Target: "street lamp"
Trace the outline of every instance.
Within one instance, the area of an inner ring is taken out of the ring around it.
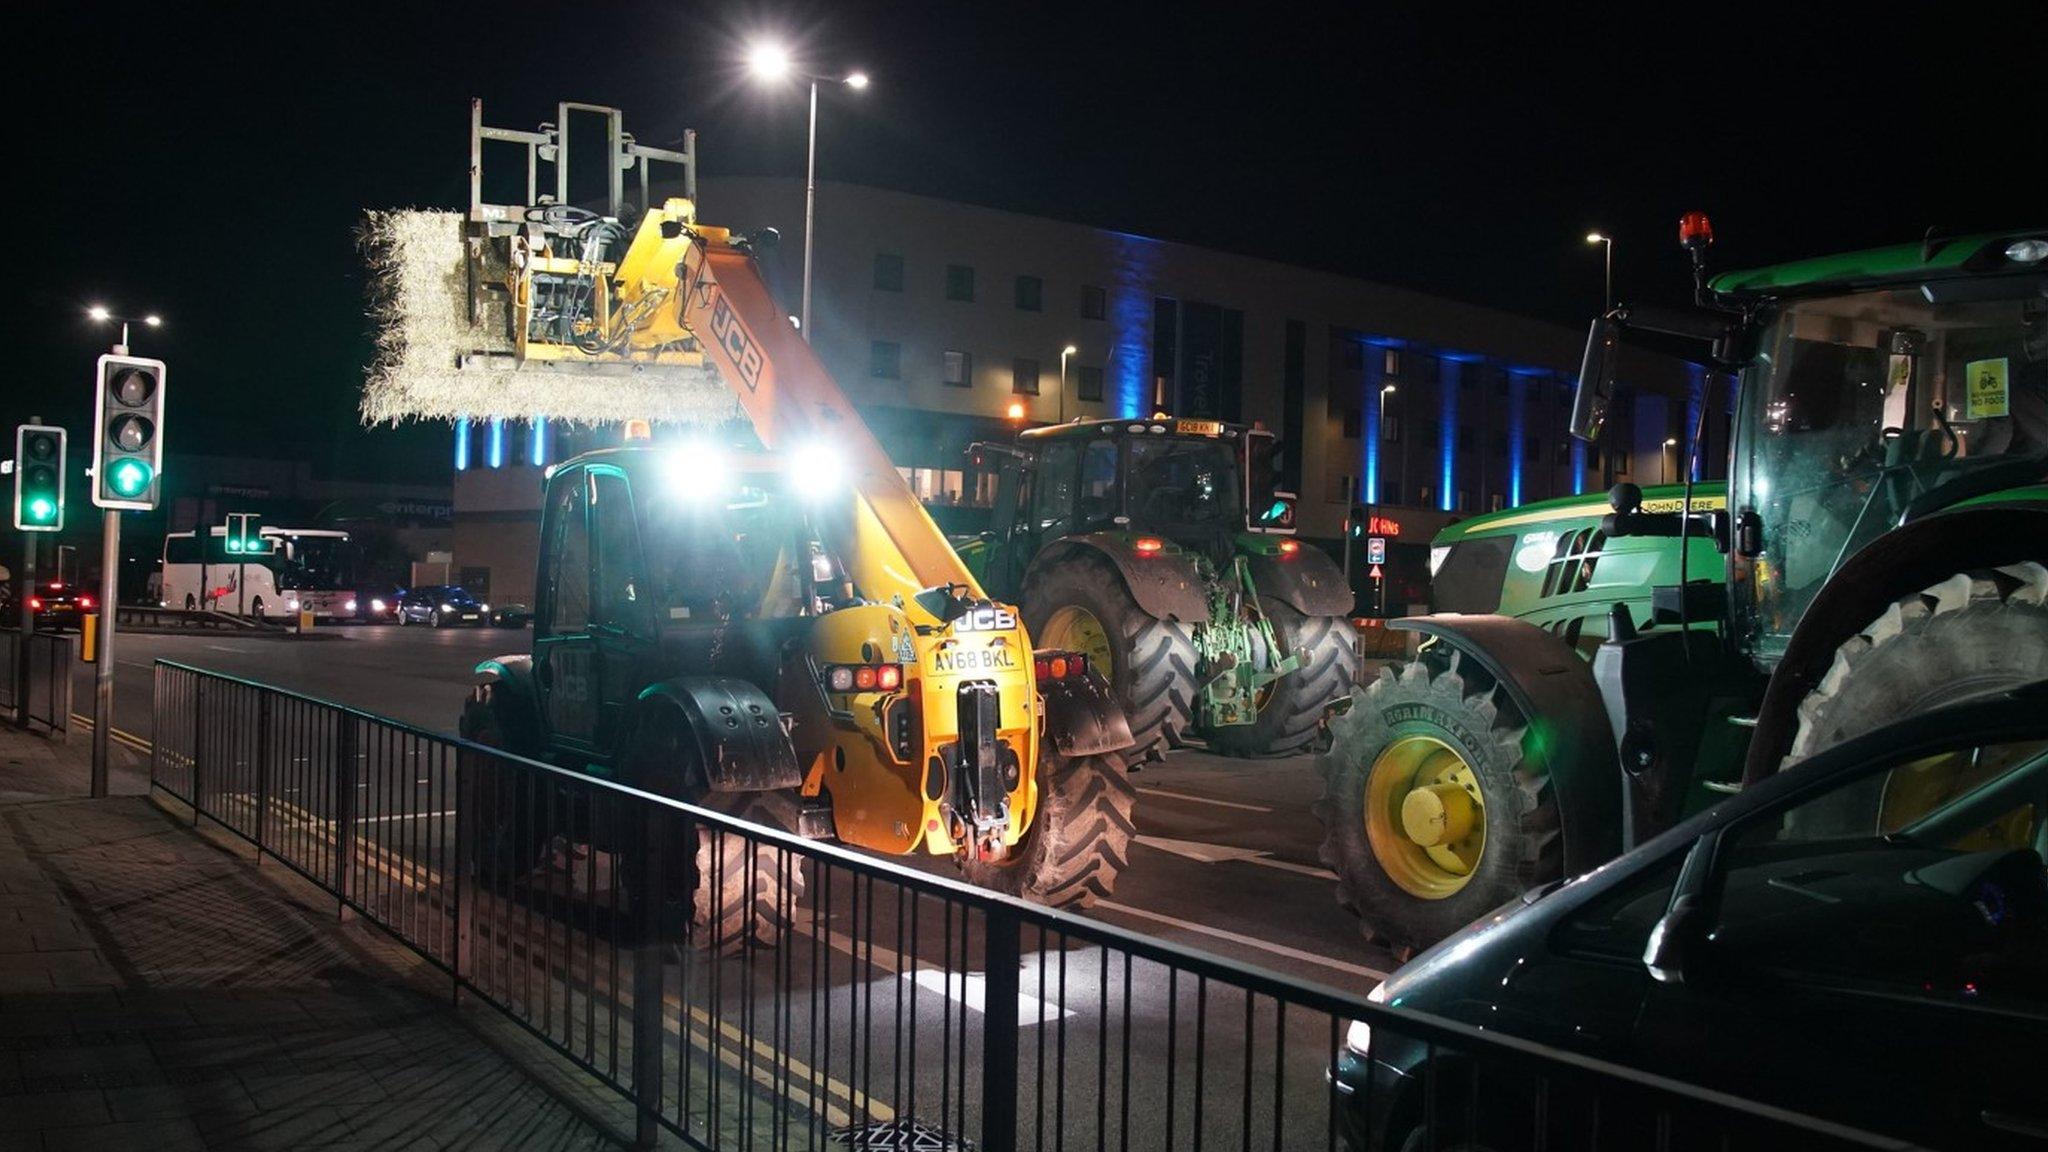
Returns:
[[[817,128],[818,118],[818,90],[820,82],[841,84],[855,91],[865,90],[871,81],[865,72],[856,70],[838,78],[795,72],[789,52],[780,45],[765,41],[756,45],[748,52],[748,68],[764,82],[779,82],[792,76],[807,81],[809,86],[809,105],[802,283],[798,329],[806,343],[812,340],[811,309]]]
[[[1668,484],[1670,480],[1671,465],[1678,442],[1675,437],[1668,437],[1663,440],[1660,463],[1662,467],[1662,482]]]
[[[129,342],[129,325],[138,323],[153,328],[161,328],[163,321],[159,314],[151,313],[138,317],[115,316],[105,305],[94,304],[88,308],[88,316],[97,323],[118,322],[121,326],[121,338],[115,350],[117,354],[127,354]]]
[[[1060,395],[1058,403],[1058,423],[1066,423],[1064,414],[1068,388],[1068,367],[1069,359],[1077,353],[1077,347],[1069,343],[1061,350],[1060,373]]]
[[[1586,243],[1591,244],[1601,244],[1604,250],[1605,282],[1603,313],[1613,309],[1612,276],[1612,257],[1613,239],[1599,232],[1591,232],[1586,237]]]

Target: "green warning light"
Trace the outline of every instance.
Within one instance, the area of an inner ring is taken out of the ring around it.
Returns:
[[[47,522],[54,519],[56,509],[55,502],[45,497],[38,497],[29,501],[27,510],[31,520],[38,522]]]
[[[125,460],[115,465],[110,475],[110,484],[117,495],[127,498],[134,498],[144,493],[152,480],[152,471],[148,465],[136,460]]]

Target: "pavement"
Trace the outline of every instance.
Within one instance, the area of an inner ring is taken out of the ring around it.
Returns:
[[[84,800],[89,733],[73,732],[67,744],[0,726],[0,1152],[137,1149],[605,1148],[631,1129],[631,1114],[613,1096],[485,1006],[453,1003],[447,977],[362,922],[340,923],[333,899],[221,833],[194,829],[184,806],[138,794]]]

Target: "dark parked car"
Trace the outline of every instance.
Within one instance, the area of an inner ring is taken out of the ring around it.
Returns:
[[[490,612],[490,622],[495,626],[503,628],[523,628],[531,623],[532,616],[530,607],[524,604],[512,603],[498,606]]]
[[[489,621],[490,605],[477,600],[460,586],[444,585],[418,587],[408,591],[401,600],[397,615],[399,625],[424,624],[435,627],[461,625],[482,627]]]
[[[39,584],[29,600],[37,629],[54,631],[66,628],[81,629],[83,614],[96,612],[96,597],[82,586],[72,586],[61,582],[52,581]],[[10,627],[19,620],[9,620]]]
[[[1934,1148],[2048,1148],[2048,1093],[2034,1064],[2048,1031],[2048,681],[2004,695],[1921,715],[1829,751],[1761,782],[1588,875],[1532,892],[1421,954],[1375,989],[1372,998]],[[1475,1110],[1425,1101],[1463,1101],[1471,1068],[1382,1022],[1353,1024],[1333,1075],[1351,1148],[1406,1149],[1435,1115],[1435,1147],[1530,1147],[1538,1114],[1554,1147],[1578,1146],[1574,1127],[1599,1119],[1602,1146],[1653,1146],[1647,1135],[1632,1144],[1625,1110],[1576,1101],[1562,1083],[1538,1107],[1529,1076],[1488,1076]]]

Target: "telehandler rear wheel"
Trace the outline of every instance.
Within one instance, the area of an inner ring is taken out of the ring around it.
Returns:
[[[1356,632],[1350,621],[1344,617],[1306,616],[1289,605],[1268,597],[1259,597],[1259,603],[1273,629],[1282,657],[1297,655],[1303,667],[1269,684],[1259,697],[1258,718],[1251,724],[1220,727],[1207,734],[1210,750],[1237,757],[1279,757],[1302,751],[1316,738],[1325,709],[1348,694],[1357,683],[1359,663]]]
[[[1116,755],[1065,757],[1049,750],[1041,752],[1038,774],[1039,805],[1031,825],[1005,858],[962,862],[967,880],[984,888],[1062,908],[1083,908],[1111,895],[1117,876],[1127,863],[1130,844],[1136,833],[1133,817],[1136,794]]]
[[[1079,552],[1034,571],[1025,588],[1022,609],[1024,621],[1037,647],[1075,650],[1087,656],[1106,679],[1129,720],[1134,742],[1123,752],[1132,763],[1160,757],[1168,747],[1177,746],[1191,723],[1197,658],[1189,625],[1147,615],[1131,596],[1120,573],[1102,557]]]
[[[1362,915],[1366,935],[1398,950],[1425,947],[1482,916],[1522,891],[1559,876],[1562,866],[1560,816],[1549,779],[1530,770],[1522,748],[1523,721],[1480,671],[1463,672],[1455,655],[1449,665],[1416,660],[1354,692],[1351,710],[1333,723],[1334,746],[1319,761],[1328,789],[1313,809],[1326,827],[1320,858],[1338,874],[1338,902]]]
[[[805,884],[802,857],[746,836],[679,815],[669,825],[662,876],[654,880],[664,906],[658,918],[663,936],[680,935],[685,921],[700,946],[721,953],[738,953],[749,947],[775,947],[792,921]],[[634,786],[708,808],[743,821],[793,832],[796,827],[796,803],[783,793],[724,793],[708,791],[693,740],[687,739],[682,720],[672,709],[658,709],[647,715],[633,738],[628,760]],[[621,868],[632,904],[642,898],[639,868]]]

